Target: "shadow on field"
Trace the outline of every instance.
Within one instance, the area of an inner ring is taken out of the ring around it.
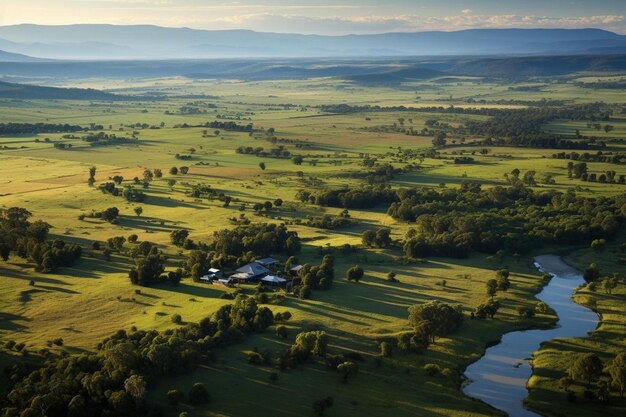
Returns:
[[[145,204],[150,205],[155,205],[163,207],[174,208],[181,208],[179,207],[189,208],[202,209],[207,207],[196,204],[192,204],[171,198],[161,197],[157,196],[148,194],[146,199]]]
[[[25,317],[25,316],[13,314],[5,312],[0,312],[0,330],[19,331],[27,327],[23,325],[16,322],[20,321],[27,322],[31,320]]]
[[[169,232],[181,229],[181,227],[172,224],[162,219],[151,217],[133,217],[127,216],[121,218],[120,225],[131,228],[144,230],[148,232]]]
[[[175,286],[171,285],[161,285],[157,287],[162,290],[166,290],[179,293],[197,297],[210,298],[218,298],[223,292],[216,289],[212,286],[208,284],[205,286],[188,285],[188,284],[181,283]]]

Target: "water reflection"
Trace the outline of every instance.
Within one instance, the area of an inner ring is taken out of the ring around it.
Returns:
[[[482,400],[496,408],[505,411],[512,417],[538,417],[539,415],[523,408],[523,400],[528,394],[526,384],[532,373],[532,369],[527,360],[540,346],[541,342],[556,338],[586,337],[589,331],[594,330],[598,323],[598,316],[590,310],[574,302],[571,298],[574,290],[584,281],[581,275],[557,258],[547,256],[537,258],[537,266],[539,270],[551,273],[555,276],[537,297],[555,310],[559,318],[557,327],[546,330],[532,330],[511,332],[503,336],[501,343],[488,349],[482,358],[468,367],[465,374],[470,382],[462,389],[466,395]]]

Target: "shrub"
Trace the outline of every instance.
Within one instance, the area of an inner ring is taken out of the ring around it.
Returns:
[[[364,271],[360,266],[356,265],[346,271],[346,278],[350,281],[359,282],[361,278],[362,278],[364,274]]]
[[[279,338],[286,339],[288,336],[288,332],[286,327],[281,325],[276,328],[276,336],[281,337]]]
[[[441,368],[436,364],[429,363],[424,366],[424,369],[427,374],[428,375],[432,377],[440,373],[441,372]]]
[[[172,323],[177,324],[181,324],[182,322],[182,318],[180,314],[173,314],[171,317],[171,319]]]
[[[204,404],[210,401],[210,395],[203,383],[195,383],[192,387],[189,392],[189,402],[192,404]]]
[[[380,355],[383,357],[390,357],[392,354],[393,347],[390,343],[383,341],[380,345]]]
[[[300,299],[309,299],[311,296],[311,290],[310,286],[306,285],[301,287],[298,294]]]
[[[174,406],[178,405],[183,396],[181,392],[179,390],[175,389],[174,390],[170,390],[167,392],[167,396],[168,402],[170,405]]]

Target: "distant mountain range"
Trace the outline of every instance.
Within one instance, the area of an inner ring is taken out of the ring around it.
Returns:
[[[230,30],[214,31],[141,25],[131,26],[103,25],[80,25],[48,26],[25,24],[12,26],[0,26],[0,49],[11,53],[51,59],[94,60],[138,59],[175,59],[301,57],[385,57],[472,55],[540,55],[605,54],[626,53],[626,36],[598,29],[482,29],[446,32],[387,33],[383,34],[334,36],[264,33],[245,30]],[[15,60],[8,55],[0,54],[0,61]]]

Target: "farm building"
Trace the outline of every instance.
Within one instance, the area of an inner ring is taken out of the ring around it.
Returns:
[[[255,262],[265,267],[269,267],[270,266],[279,264],[279,260],[269,257],[261,259],[260,259]]]
[[[253,282],[258,282],[262,278],[266,276],[272,272],[264,266],[256,262],[254,262],[243,266],[235,270],[235,274],[231,275],[230,278],[235,281],[240,283]]]

